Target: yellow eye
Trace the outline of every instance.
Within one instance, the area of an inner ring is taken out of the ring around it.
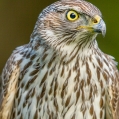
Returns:
[[[79,14],[75,11],[71,10],[67,12],[67,18],[68,20],[74,22],[72,21],[76,21],[79,17]]]

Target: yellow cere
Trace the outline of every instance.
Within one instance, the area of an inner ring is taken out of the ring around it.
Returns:
[[[96,24],[100,22],[101,18],[100,16],[96,15],[95,17],[94,15],[93,23]]]
[[[79,14],[75,11],[71,10],[67,12],[67,18],[68,20],[73,22],[77,20],[79,18]]]

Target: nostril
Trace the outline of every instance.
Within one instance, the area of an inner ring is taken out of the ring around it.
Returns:
[[[99,22],[98,21],[97,19],[93,19],[93,21],[95,24]]]
[[[100,22],[101,18],[100,16],[96,15],[93,17],[92,16],[92,21],[94,24],[98,24]]]

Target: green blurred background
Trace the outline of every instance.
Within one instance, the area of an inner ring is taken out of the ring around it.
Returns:
[[[0,73],[1,73],[3,66],[4,68],[5,63],[12,52],[15,48],[21,45],[25,44],[29,42],[30,34],[31,34],[38,16],[42,9],[54,2],[55,0],[10,0],[1,0],[0,3]],[[106,23],[107,27],[107,33],[104,39],[100,34],[97,39],[100,47],[102,51],[115,57],[117,62],[119,62],[119,56],[118,52],[119,48],[119,1],[117,0],[92,0],[87,0],[90,2],[96,5],[101,11],[103,15],[103,18]]]

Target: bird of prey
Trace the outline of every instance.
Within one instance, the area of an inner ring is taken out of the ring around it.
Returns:
[[[47,7],[41,12],[39,16],[32,34],[31,35],[29,43],[23,46],[16,48],[8,60],[3,70],[2,75],[2,93],[0,109],[0,119],[119,119],[119,74],[113,57],[102,52],[99,48],[96,39],[97,35],[100,34],[105,35],[106,31],[106,27],[105,23],[102,18],[100,10],[92,4],[84,0],[61,0],[54,3]]]

